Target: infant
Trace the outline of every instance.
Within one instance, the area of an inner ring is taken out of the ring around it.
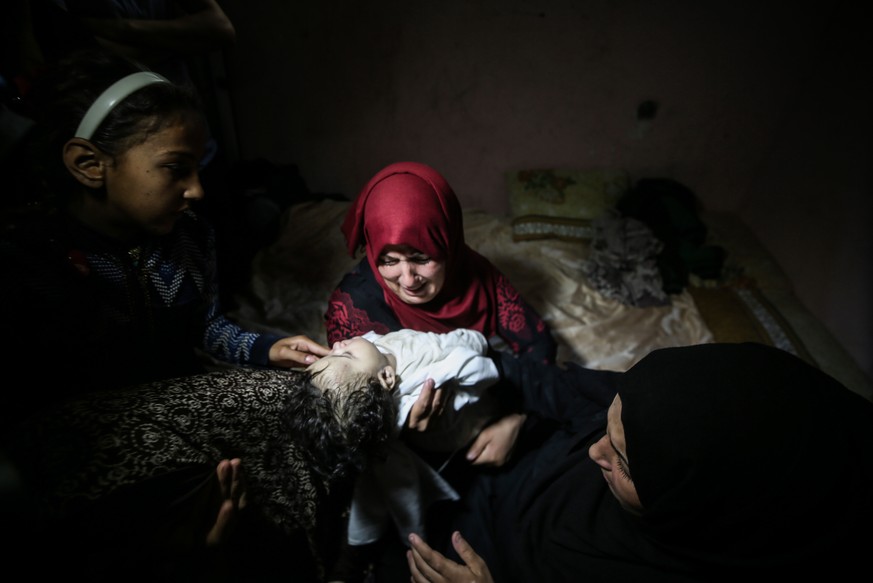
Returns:
[[[423,332],[405,329],[381,335],[372,332],[334,344],[330,353],[307,368],[312,374],[312,383],[325,391],[348,392],[375,381],[394,393],[398,408],[394,439],[389,441],[384,459],[373,459],[357,479],[349,521],[348,538],[349,545],[361,545],[377,541],[392,520],[403,541],[410,532],[424,533],[423,515],[430,504],[440,500],[458,500],[458,495],[433,467],[420,458],[408,445],[431,452],[451,453],[468,446],[485,425],[497,417],[496,402],[487,389],[497,383],[499,375],[496,365],[487,355],[488,343],[482,334],[474,330],[460,329],[445,333]],[[427,378],[433,379],[436,387],[446,389],[451,396],[443,413],[431,419],[426,432],[409,431],[401,434],[410,410]]]
[[[485,391],[499,380],[499,374],[493,361],[487,356],[488,344],[484,336],[476,330],[460,329],[445,333],[423,332],[405,329],[382,335],[370,332],[362,336],[335,343],[330,353],[308,367],[313,376],[313,383],[323,390],[332,389],[344,392],[355,389],[375,380],[388,390],[393,390],[398,404],[397,433],[403,428],[410,410],[419,395],[426,379],[433,378],[436,387],[445,389],[452,399],[443,414],[432,419],[426,432],[410,432],[403,438],[421,449],[442,452],[454,451],[468,444],[494,416],[494,401]]]

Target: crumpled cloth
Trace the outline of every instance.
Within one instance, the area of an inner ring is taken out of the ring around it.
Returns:
[[[583,262],[582,269],[592,287],[605,296],[631,306],[644,307],[670,305],[670,298],[663,288],[663,282],[657,263],[657,257],[663,249],[663,244],[643,222],[632,218],[608,214],[593,220],[594,235],[591,242],[589,259]]]
[[[412,532],[425,536],[424,514],[431,505],[440,500],[459,500],[459,495],[445,479],[399,439],[388,441],[385,452],[385,459],[378,462],[371,460],[357,480],[350,512],[348,527],[348,544],[353,545],[362,545],[377,542],[394,523],[402,539],[406,541]]]

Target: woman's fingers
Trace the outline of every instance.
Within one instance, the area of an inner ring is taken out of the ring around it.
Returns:
[[[494,583],[489,570],[483,560],[461,536],[457,531],[452,534],[452,542],[455,549],[466,564],[462,565],[447,558],[433,549],[416,534],[409,534],[409,540],[411,548],[407,553],[407,559],[413,581],[417,583],[432,582],[461,583]]]
[[[408,428],[417,431],[426,431],[430,418],[434,413],[436,405],[441,394],[441,389],[435,389],[435,382],[431,379],[427,379],[422,387],[420,394],[418,398],[413,405],[410,411],[407,424]]]
[[[489,583],[493,581],[489,570],[483,559],[474,550],[457,530],[452,535],[452,543],[455,550],[470,570],[476,577],[476,581],[483,583]]]

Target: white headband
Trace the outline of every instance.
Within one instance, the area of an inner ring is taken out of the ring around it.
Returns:
[[[156,83],[170,83],[165,77],[153,72],[138,72],[129,75],[116,82],[104,91],[89,108],[76,130],[75,137],[90,140],[97,128],[117,104],[134,92],[146,86]]]

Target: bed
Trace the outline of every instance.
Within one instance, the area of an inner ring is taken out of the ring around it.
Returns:
[[[503,216],[468,208],[464,213],[466,241],[500,268],[549,324],[559,345],[558,362],[574,361],[596,369],[625,370],[653,349],[701,343],[755,341],[778,346],[816,365],[862,395],[873,399],[872,385],[850,356],[796,298],[786,277],[745,226],[733,215],[701,212],[700,217],[706,226],[707,244],[717,245],[727,251],[719,278],[704,279],[693,277],[679,293],[670,294],[666,305],[638,306],[604,295],[585,275],[593,251],[590,232],[583,236],[527,237],[519,232],[519,213]],[[254,255],[250,280],[236,296],[232,317],[251,329],[289,334],[305,334],[323,343],[327,339],[323,319],[328,296],[344,273],[358,261],[347,255],[340,225],[351,202],[326,198],[298,203],[284,209],[277,237]]]

